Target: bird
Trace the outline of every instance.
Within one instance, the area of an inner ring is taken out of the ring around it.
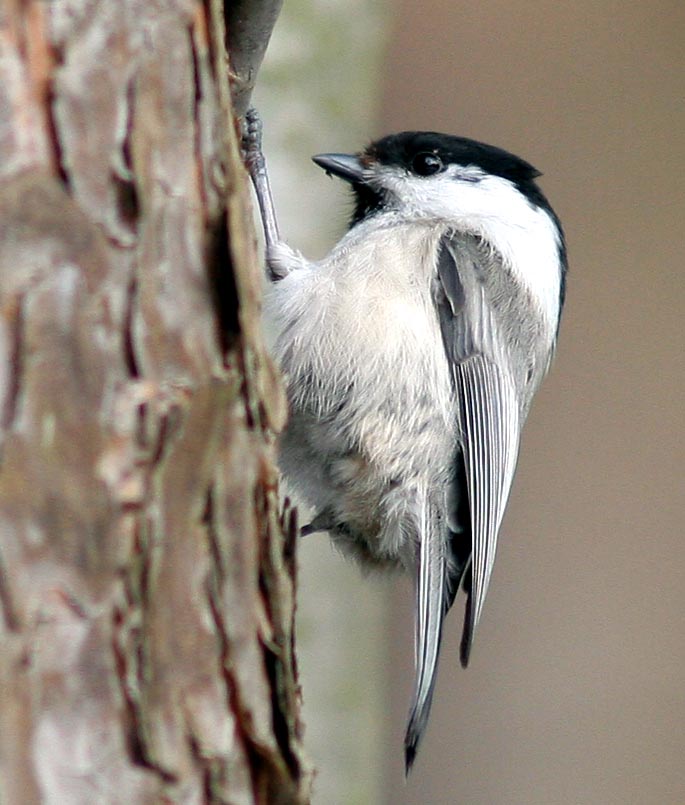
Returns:
[[[499,534],[516,467],[521,432],[534,395],[548,371],[555,352],[565,294],[568,263],[563,226],[536,180],[542,174],[526,161],[502,149],[464,137],[429,131],[405,131],[380,138],[356,154],[324,153],[313,157],[314,164],[351,187],[353,210],[346,233],[322,260],[310,261],[280,238],[261,142],[262,123],[255,109],[247,114],[244,152],[263,220],[268,281],[264,301],[264,320],[272,353],[283,374],[290,415],[280,441],[279,466],[289,489],[315,513],[301,533],[328,531],[335,546],[367,567],[407,571],[415,582],[415,684],[404,741],[406,774],[410,772],[430,715],[444,620],[460,589],[466,594],[460,660],[466,668],[491,578]]]

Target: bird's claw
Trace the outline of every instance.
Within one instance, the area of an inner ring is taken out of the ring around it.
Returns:
[[[281,279],[289,272],[285,264],[281,265],[279,258],[283,249],[289,255],[292,251],[281,241],[273,202],[265,159],[262,149],[262,135],[263,127],[260,115],[252,106],[246,113],[243,123],[242,152],[244,163],[252,181],[260,210],[264,232],[267,268],[269,277],[273,281]]]
[[[252,107],[246,112],[243,124],[242,151],[244,161],[250,175],[254,178],[256,174],[264,170],[265,166],[265,162],[262,150],[262,140],[263,126],[261,118],[256,108]]]

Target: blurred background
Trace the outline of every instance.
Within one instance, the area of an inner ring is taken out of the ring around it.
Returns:
[[[314,801],[320,805],[357,803],[450,805],[685,804],[685,563],[684,504],[685,114],[685,4],[680,0],[549,3],[514,0],[384,0],[288,0],[276,29],[255,97],[265,119],[266,143],[284,234],[292,245],[317,258],[342,234],[350,207],[342,183],[329,181],[308,159],[317,152],[355,150],[379,135],[405,129],[431,129],[469,136],[512,150],[545,172],[541,183],[566,227],[570,261],[569,286],[557,360],[529,415],[491,587],[468,672],[458,667],[459,609],[448,618],[432,719],[411,778],[404,782],[402,741],[412,682],[412,589],[409,581],[366,579],[332,550],[322,534],[301,541],[298,637],[309,750],[318,768]]]

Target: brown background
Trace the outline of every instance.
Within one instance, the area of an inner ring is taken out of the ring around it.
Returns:
[[[460,612],[449,620],[432,722],[409,785],[403,786],[399,751],[411,681],[407,636],[412,634],[408,587],[398,589],[390,642],[396,670],[388,700],[394,710],[393,736],[387,747],[387,802],[444,804],[685,803],[685,674],[683,494],[683,371],[685,116],[685,5],[681,2],[577,2],[569,4],[491,0],[472,2],[399,0],[385,78],[381,131],[432,128],[477,137],[519,153],[545,172],[542,183],[566,226],[570,255],[569,289],[557,361],[530,415],[490,593],[468,672],[459,671],[457,654]]]

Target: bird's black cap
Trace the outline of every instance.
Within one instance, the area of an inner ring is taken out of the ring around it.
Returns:
[[[395,165],[410,170],[417,155],[423,153],[432,153],[439,157],[445,165],[454,164],[477,167],[486,173],[507,179],[518,186],[531,182],[542,173],[524,160],[500,148],[467,138],[433,132],[417,132],[409,131],[387,136],[373,143],[366,149],[365,154],[386,165]]]

